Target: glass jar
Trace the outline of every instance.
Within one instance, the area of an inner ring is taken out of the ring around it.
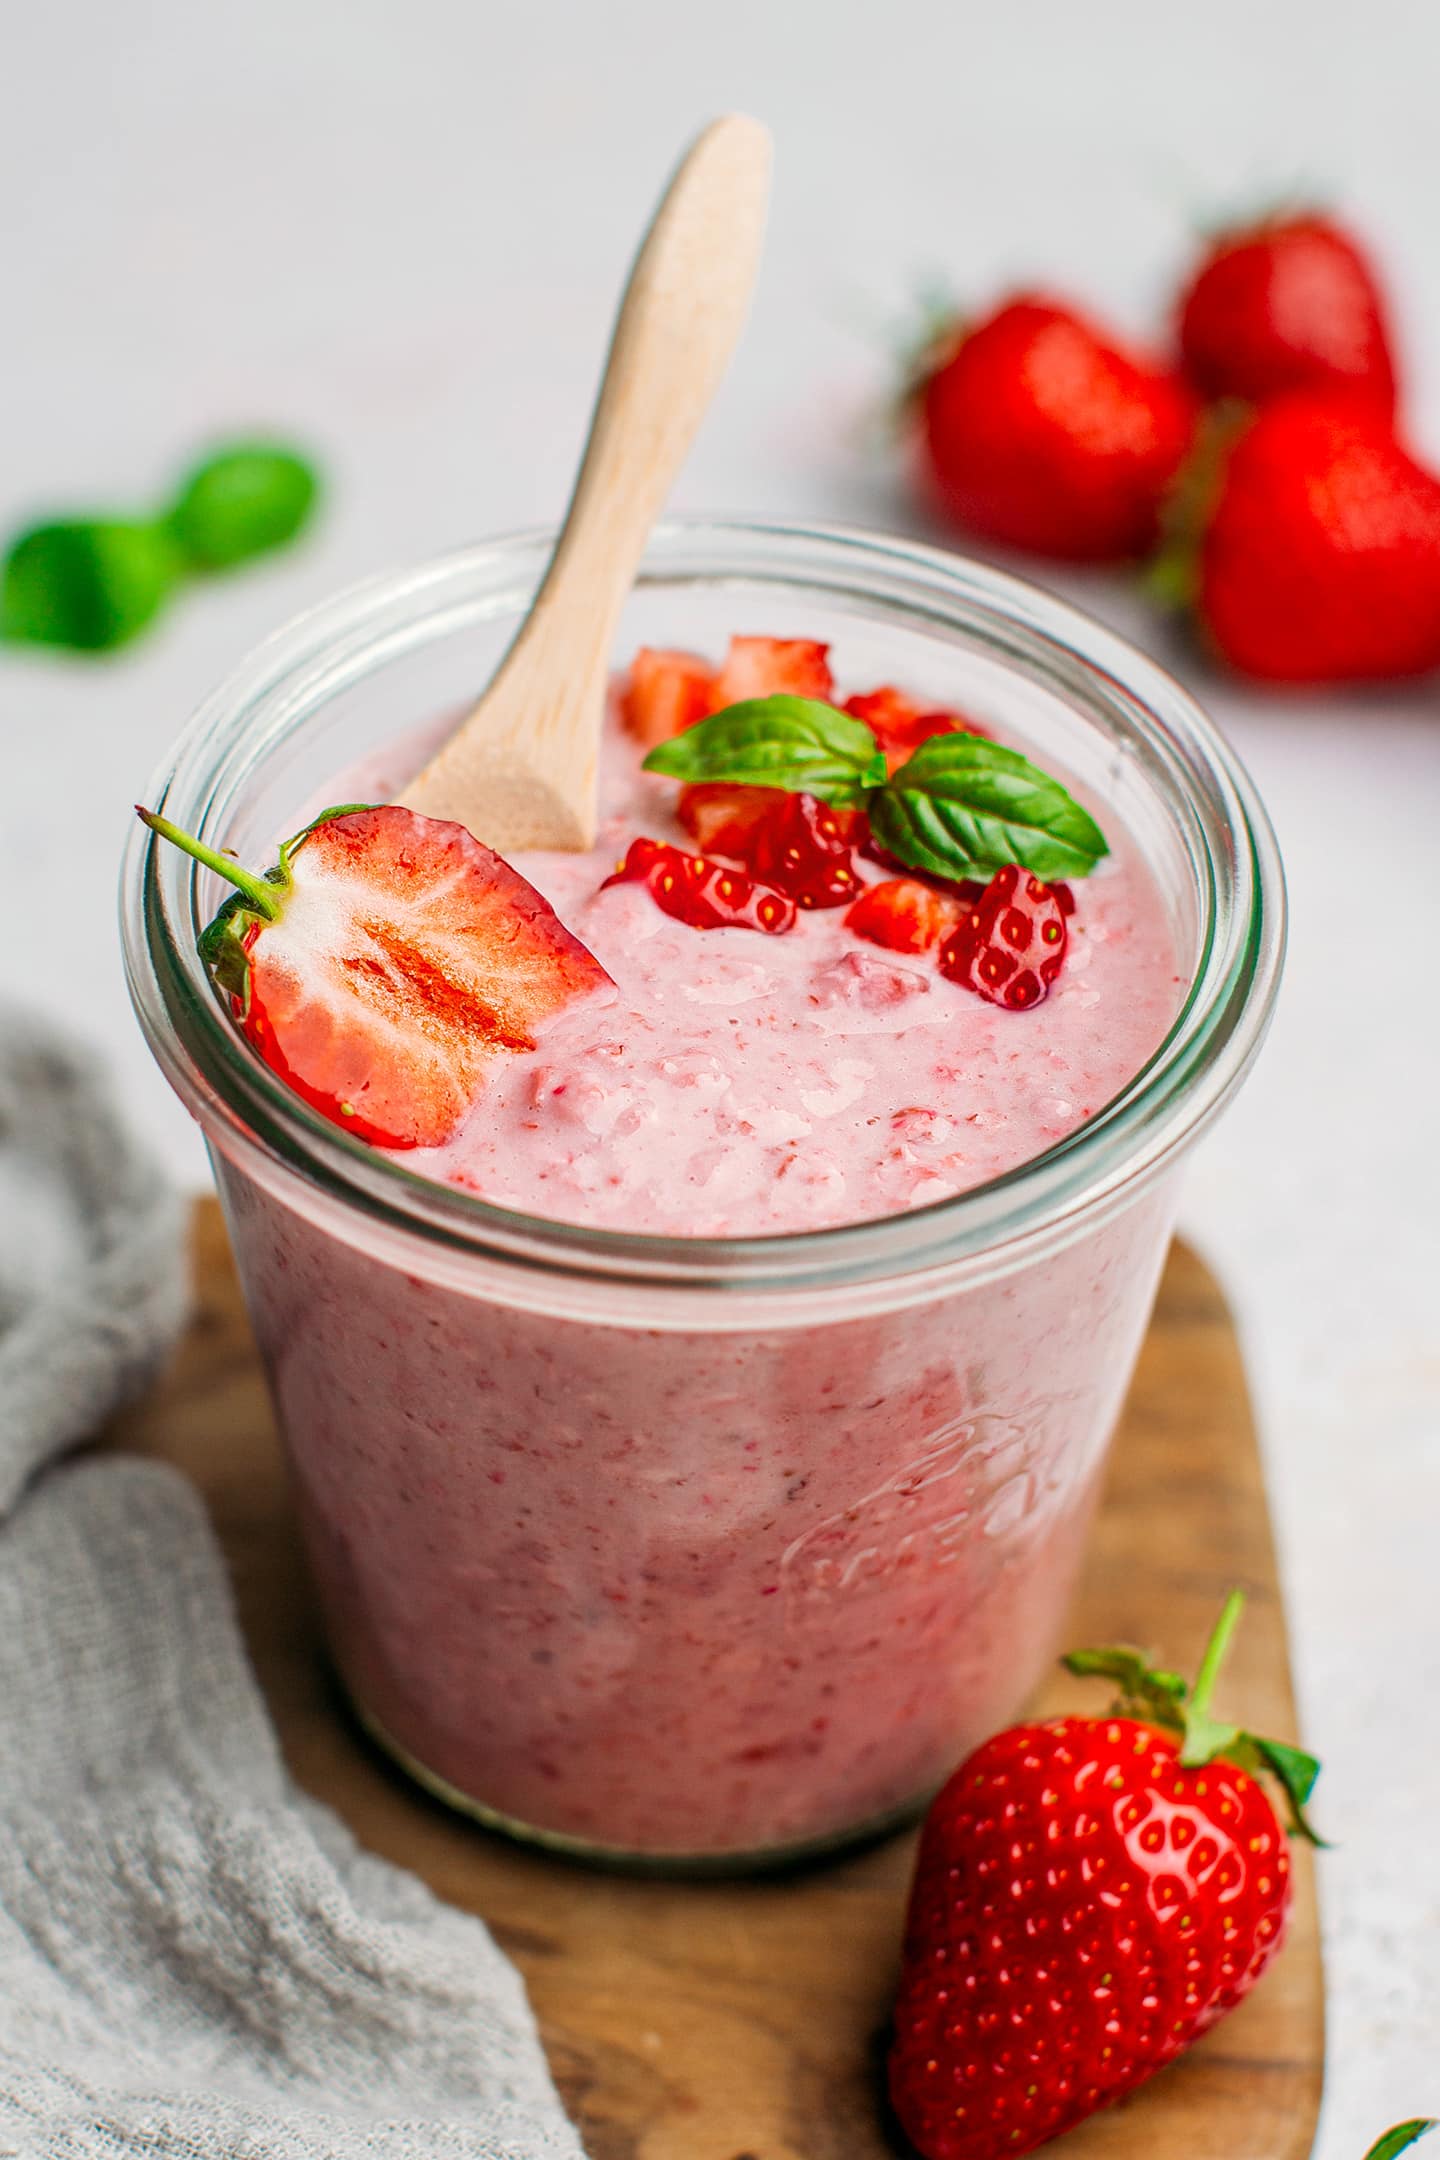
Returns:
[[[124,943],[132,993],[152,1051],[205,1133],[279,1419],[335,1660],[361,1721],[429,1789],[494,1827],[577,1854],[682,1869],[752,1866],[831,1848],[911,1815],[973,1744],[1013,1715],[1052,1653],[1172,1224],[1176,1164],[1240,1082],[1265,1031],[1282,962],[1284,893],[1272,833],[1245,773],[1185,691],[1117,637],[1037,589],[943,552],[856,532],[690,519],[656,530],[620,641],[717,650],[732,629],[829,638],[841,678],[913,684],[932,703],[1003,716],[1041,762],[1063,767],[1112,809],[1150,861],[1190,983],[1167,1039],[1116,1098],[1049,1152],[978,1189],[890,1219],[759,1239],[662,1238],[531,1219],[426,1181],[317,1116],[252,1054],[224,1013],[194,949],[223,892],[214,875],[136,830],[124,869]],[[259,863],[331,782],[423,717],[462,707],[493,670],[540,580],[551,536],[528,533],[368,583],[306,616],[263,647],[198,713],[150,797],[185,828]]]

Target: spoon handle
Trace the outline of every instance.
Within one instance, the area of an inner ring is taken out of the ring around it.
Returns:
[[[547,583],[580,574],[605,585],[616,614],[628,592],[649,532],[673,484],[741,334],[761,254],[768,192],[770,144],[766,130],[748,116],[730,115],[711,124],[690,148],[669,185],[638,253],[619,312],[580,472]]]
[[[637,255],[619,312],[587,442],[565,521],[536,601],[493,680],[472,713],[403,794],[409,806],[431,815],[455,817],[495,848],[588,848],[594,841],[596,772],[613,636],[649,534],[743,329],[763,241],[770,163],[769,133],[755,120],[732,114],[711,124],[692,145],[667,189]]]

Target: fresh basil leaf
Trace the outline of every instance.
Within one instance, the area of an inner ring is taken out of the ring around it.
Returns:
[[[1046,881],[1084,877],[1109,850],[1097,824],[1061,785],[1018,752],[972,734],[958,731],[931,737],[921,745],[870,804],[871,825],[878,843],[901,861],[941,878],[988,877],[1005,864],[1017,863]]]
[[[1390,2128],[1374,2145],[1366,2156],[1366,2160],[1392,2160],[1437,2126],[1435,2119],[1413,2119]]]
[[[884,782],[886,766],[872,731],[861,722],[823,702],[785,695],[737,703],[696,723],[652,750],[644,761],[644,769],[689,782],[722,782],[808,793],[836,807],[863,808],[872,790]]]
[[[188,566],[199,571],[222,570],[289,543],[299,534],[313,511],[320,487],[313,467],[296,453],[281,446],[256,443],[228,445],[207,458],[188,475],[168,516],[167,525]]]
[[[176,583],[181,568],[174,546],[162,526],[114,519],[59,521],[37,525],[22,533],[11,546],[0,574],[0,636],[10,641],[38,643],[92,652],[114,649],[128,642],[156,616]]]

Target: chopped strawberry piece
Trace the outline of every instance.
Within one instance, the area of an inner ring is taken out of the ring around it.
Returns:
[[[957,731],[983,736],[989,732],[954,710],[926,707],[892,685],[883,685],[873,691],[856,695],[846,700],[843,710],[869,725],[883,748],[913,748],[935,734]]]
[[[875,837],[866,819],[866,828],[857,843],[857,851],[862,857],[898,874],[910,877],[916,874],[911,865],[885,848]],[[949,890],[958,892],[967,897],[978,897],[983,890],[983,882],[964,880],[936,880]]]
[[[840,811],[806,793],[789,793],[755,826],[745,859],[762,881],[791,896],[801,908],[822,909],[846,904],[860,893],[860,883],[852,862],[857,813]]]
[[[730,857],[745,864],[763,884],[790,895],[802,908],[823,908],[844,905],[859,893],[860,885],[854,869],[853,850],[869,828],[862,812],[835,808],[808,794],[722,783],[700,783],[683,789],[678,808],[679,820],[707,853]]]
[[[958,927],[966,906],[958,891],[950,894],[917,879],[902,876],[870,885],[848,911],[844,924],[862,938],[891,950],[914,953],[932,950]]]
[[[985,737],[989,732],[954,711],[923,707],[894,686],[884,685],[869,693],[858,694],[845,701],[844,710],[870,727],[886,757],[889,772],[893,774],[920,744],[936,734],[961,731]]]
[[[702,853],[729,856],[744,861],[756,827],[784,801],[784,791],[722,782],[689,784],[682,789],[677,807],[678,821],[697,842]]]
[[[707,715],[712,708],[715,671],[703,657],[685,651],[642,648],[635,654],[621,700],[621,713],[625,726],[646,749],[653,748]]]
[[[276,887],[278,914],[273,921],[247,911],[233,918],[248,967],[245,992],[232,992],[232,1006],[243,1031],[271,1067],[304,1099],[347,1131],[386,1147],[439,1146],[459,1128],[498,1053],[530,1050],[545,1022],[576,998],[613,988],[606,972],[521,875],[457,824],[385,806],[348,813],[319,823],[289,853],[289,885]]]
[[[960,922],[941,948],[938,964],[942,973],[990,1002],[1014,1010],[1026,1009],[1044,1001],[1060,972],[1069,942],[1065,910],[1052,889],[1012,862],[994,874],[979,899],[968,904]]]
[[[830,702],[835,687],[827,659],[828,645],[810,640],[784,640],[762,637],[732,637],[724,665],[715,681],[711,696],[711,710],[720,710],[731,704],[778,695],[789,695]]]
[[[632,843],[620,868],[603,882],[601,889],[626,881],[644,884],[662,911],[696,929],[740,927],[778,935],[791,929],[796,921],[795,901],[760,884],[729,865],[694,855],[670,845],[642,838]]]

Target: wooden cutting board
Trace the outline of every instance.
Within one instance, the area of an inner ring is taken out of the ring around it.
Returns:
[[[271,1416],[216,1205],[205,1201],[195,1217],[198,1311],[172,1372],[150,1400],[118,1425],[111,1443],[176,1463],[203,1490],[231,1567],[244,1632],[295,1778],[340,1813],[367,1847],[419,1873],[441,1897],[481,1914],[525,1973],[561,2090],[594,2160],[872,2160],[906,2150],[882,2112],[879,2067],[914,1835],[827,1866],[754,1882],[682,1885],[607,1876],[515,1848],[450,1814],[407,1782],[356,1731],[330,1680],[290,1514]],[[1285,1738],[1296,1734],[1283,1613],[1244,1372],[1228,1312],[1214,1280],[1192,1251],[1173,1248],[1117,1444],[1108,1490],[1069,1630],[1070,1641],[1137,1640],[1192,1670],[1226,1588],[1240,1581],[1254,1597],[1224,1677],[1224,1706],[1249,1726]],[[1299,1851],[1293,1940],[1255,1994],[1205,2041],[1126,2105],[1091,2120],[1053,2149],[1072,2160],[1304,2160],[1311,2150],[1323,2078],[1323,1998],[1311,1862]],[[1098,1688],[1057,1675],[1042,1708],[1102,1706]]]

